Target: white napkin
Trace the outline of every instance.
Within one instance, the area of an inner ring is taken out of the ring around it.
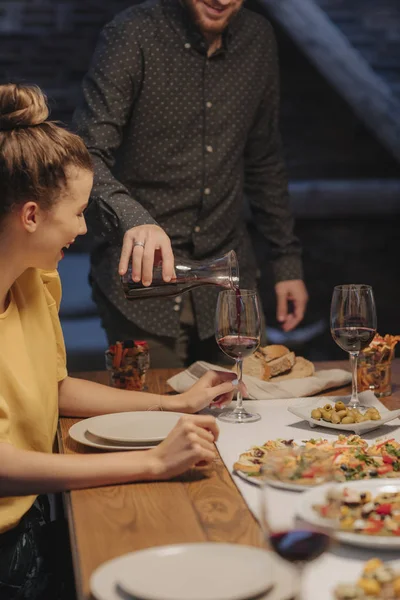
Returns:
[[[263,381],[252,376],[244,375],[243,379],[248,391],[247,398],[255,400],[280,399],[311,396],[329,388],[340,387],[347,385],[351,382],[351,374],[343,369],[330,369],[318,371],[312,376],[298,379],[293,379],[274,383],[270,381]],[[219,371],[223,371],[232,372],[228,369],[211,364],[203,361],[199,361],[194,363],[184,371],[170,378],[167,382],[174,390],[180,393],[185,391],[190,387],[207,371],[211,369]]]

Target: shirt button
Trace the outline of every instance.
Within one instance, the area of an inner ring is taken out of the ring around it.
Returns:
[[[177,312],[180,310],[180,306],[179,304],[175,304],[173,307],[173,309],[176,313]]]
[[[207,103],[206,101],[206,106],[207,108],[211,108],[212,106],[212,104],[209,100]]]
[[[207,145],[206,148],[207,152],[212,153],[213,151],[213,147],[211,145]]]
[[[201,229],[200,226],[196,226],[194,229],[195,232],[198,233],[202,230]]]
[[[189,43],[185,43],[184,45],[185,49],[189,49],[191,48],[191,44]]]
[[[204,189],[204,194],[206,195],[210,195],[211,193],[211,189],[207,187],[207,188]]]
[[[175,299],[176,304],[180,304],[182,301],[182,296],[177,296]]]

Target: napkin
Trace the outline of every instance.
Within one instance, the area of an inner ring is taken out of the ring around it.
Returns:
[[[345,386],[351,382],[351,373],[342,369],[329,369],[318,371],[312,376],[304,378],[287,380],[275,383],[272,381],[263,381],[248,375],[244,375],[243,379],[248,391],[247,398],[254,400],[280,399],[311,396],[330,388]],[[205,362],[201,361],[197,361],[184,371],[170,378],[167,382],[174,390],[181,393],[187,390],[192,385],[207,371],[211,369],[219,371],[233,372],[228,369]]]

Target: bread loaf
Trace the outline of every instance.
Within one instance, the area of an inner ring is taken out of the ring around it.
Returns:
[[[271,378],[275,382],[283,381],[287,379],[291,379],[307,377],[313,375],[315,370],[313,363],[307,360],[302,357],[298,357],[286,347],[282,345],[268,345],[270,346],[261,347],[252,355],[243,359],[243,373],[257,378],[264,381],[269,381]],[[232,370],[237,369],[234,366]]]
[[[288,348],[282,345],[266,345],[268,346],[261,347],[257,350],[263,355],[265,360],[269,362],[275,359],[277,359],[289,353],[290,352]]]
[[[270,370],[261,353],[255,352],[254,354],[248,357],[243,360],[243,373],[246,375],[250,375],[258,378],[262,380],[268,381],[271,375]]]
[[[295,356],[294,352],[290,352],[286,354],[268,362],[268,366],[271,372],[271,377],[275,377],[286,372],[291,370],[295,363]]]
[[[274,377],[274,382],[277,382],[292,379],[302,378],[311,376],[314,374],[315,370],[314,366],[312,362],[302,357],[296,357],[294,365],[290,371],[284,374]]]

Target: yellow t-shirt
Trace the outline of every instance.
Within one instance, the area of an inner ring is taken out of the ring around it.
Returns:
[[[5,312],[0,315],[0,441],[9,443],[20,449],[51,453],[55,437],[58,417],[58,382],[67,377],[65,347],[58,312],[61,296],[61,285],[57,271],[47,272],[31,268],[24,272],[12,286],[10,294],[10,302]],[[0,498],[0,533],[14,527],[31,506],[37,496]]]

